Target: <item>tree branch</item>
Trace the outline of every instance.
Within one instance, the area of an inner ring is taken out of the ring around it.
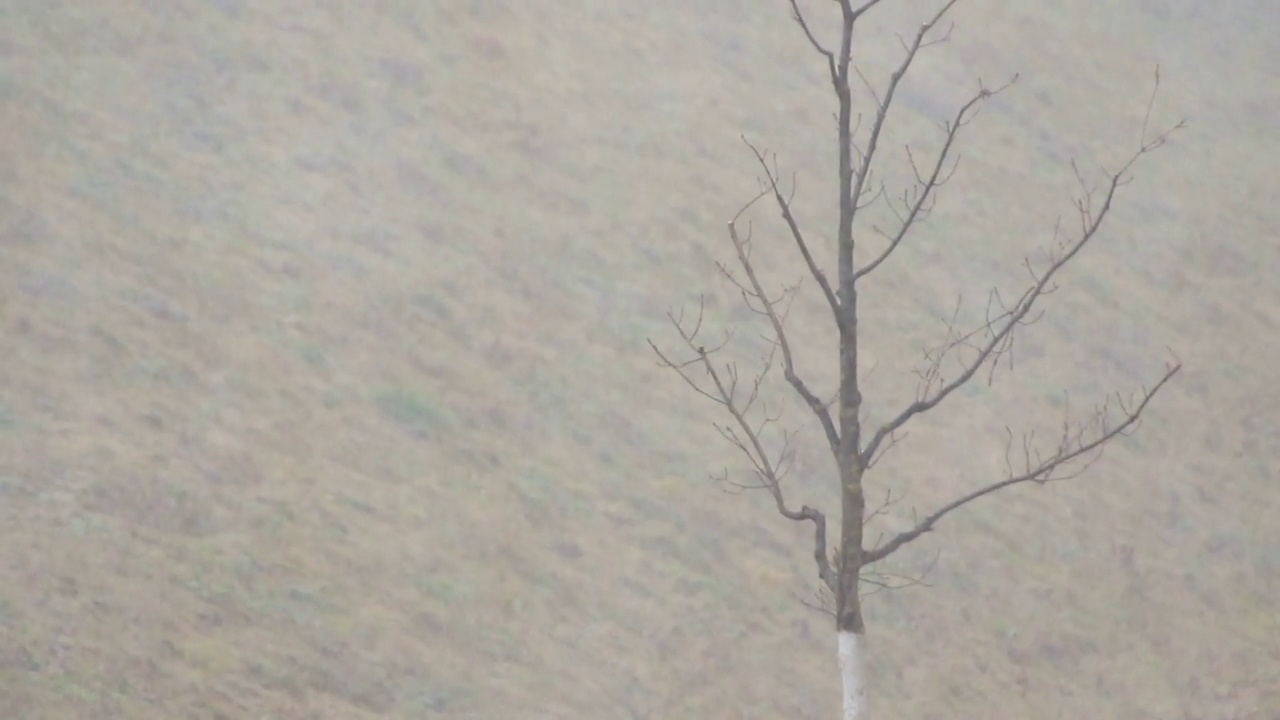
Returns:
[[[824,56],[827,61],[830,77],[833,83],[837,80],[836,60],[834,54],[819,42],[809,26],[803,14],[798,7],[797,0],[790,0],[793,20],[798,23],[810,43],[818,52]]]
[[[854,175],[852,188],[848,198],[841,198],[841,203],[848,203],[852,211],[850,221],[857,208],[857,199],[862,196],[864,185],[867,181],[883,128],[898,85],[905,76],[923,43],[924,38],[942,19],[958,0],[949,0],[935,14],[932,18],[921,25],[900,66],[891,74],[888,86],[882,99],[872,92],[877,101],[877,111],[868,139],[866,152],[861,154],[861,163]],[[869,2],[856,12],[854,18],[874,5],[874,2]],[[848,0],[841,0],[842,4],[848,13]],[[846,28],[852,24],[846,20]],[[846,52],[842,58],[849,57]]]
[[[839,436],[827,405],[813,393],[795,371],[793,355],[785,330],[783,319],[777,311],[775,302],[768,298],[749,258],[748,241],[741,239],[737,229],[737,221],[750,204],[740,210],[728,224],[728,231],[736,252],[740,267],[744,270],[750,284],[750,289],[738,286],[748,304],[752,298],[760,303],[759,313],[768,318],[774,333],[774,340],[782,355],[784,377],[819,420],[831,451],[836,454],[839,446]],[[798,228],[790,214],[787,201],[778,193],[773,174],[766,168],[772,190],[781,206],[813,274],[833,302],[834,298],[822,274],[813,262]],[[765,165],[758,151],[757,158]]]
[[[921,177],[908,145],[907,151],[916,180],[916,197],[913,203],[908,201],[904,190],[904,203],[907,209],[906,216],[899,216],[901,223],[897,232],[892,236],[874,229],[889,241],[889,245],[872,261],[855,272],[855,281],[875,270],[895,251],[914,225],[928,213],[926,205],[934,195],[934,191],[947,182],[958,166],[958,161],[943,178],[943,170],[960,130],[975,117],[980,103],[1008,88],[1019,79],[1016,73],[1011,80],[996,89],[989,89],[980,85],[979,91],[958,110],[953,120],[944,126],[946,137],[928,178]]]
[[[935,568],[940,557],[940,551],[935,551],[934,556],[929,563],[917,577],[879,571],[869,571],[865,563],[860,579],[861,583],[872,586],[872,590],[862,593],[863,598],[887,590],[898,590],[915,586],[933,587],[926,579]]]
[[[813,48],[827,59],[830,78],[833,83],[838,83],[840,79],[836,55],[822,44],[816,37],[803,14],[799,8],[797,0],[789,0],[792,18],[800,27]],[[851,27],[861,15],[868,11],[882,0],[868,0],[860,7],[854,8],[850,0],[837,0],[841,7],[847,26]],[[843,52],[844,57],[848,57],[849,53],[847,47]]]
[[[933,358],[933,364],[926,373],[926,382],[919,397],[896,416],[878,429],[862,452],[863,461],[868,462],[874,457],[880,444],[914,417],[935,408],[958,389],[968,383],[986,363],[996,361],[1010,349],[1015,329],[1036,319],[1031,313],[1040,299],[1055,290],[1054,278],[1096,235],[1110,211],[1117,191],[1130,181],[1129,172],[1142,157],[1164,145],[1172,133],[1183,128],[1186,123],[1180,122],[1140,147],[1117,172],[1109,174],[1109,181],[1100,209],[1093,211],[1093,192],[1086,187],[1075,203],[1081,226],[1077,240],[1062,244],[1049,252],[1049,266],[1038,275],[1027,259],[1024,263],[1034,280],[1012,306],[993,318],[989,317],[981,327],[950,342]],[[981,333],[988,337],[976,346],[977,354],[971,361],[965,363],[959,375],[949,382],[943,381],[939,373],[940,366],[947,351],[964,344]],[[999,300],[999,294],[994,292],[993,297]]]
[[[691,329],[686,327],[681,316],[668,313],[671,322],[695,356],[690,360],[676,361],[662,352],[651,339],[649,344],[663,366],[673,370],[695,391],[725,408],[734,422],[730,425],[716,424],[717,431],[746,456],[758,481],[757,485],[735,485],[742,489],[765,489],[772,495],[779,514],[793,521],[811,521],[814,525],[814,558],[822,581],[831,588],[835,588],[837,579],[827,555],[826,518],[821,511],[806,505],[796,511],[787,506],[780,482],[791,456],[790,435],[775,460],[766,450],[760,437],[763,428],[778,418],[765,411],[763,421],[753,425],[747,414],[758,397],[761,382],[772,366],[774,354],[782,346],[782,342],[775,343],[766,357],[764,367],[754,380],[745,400],[740,399],[738,371],[735,364],[729,363],[721,370],[712,360],[712,354],[724,347],[723,343],[709,350],[698,341],[705,302],[700,302],[699,313]],[[704,388],[690,373],[690,368],[700,367],[710,381],[711,389]],[[735,240],[740,253],[744,253],[745,243]],[[772,305],[766,305],[776,320],[777,314]]]
[[[883,559],[908,543],[931,531],[942,518],[953,511],[978,499],[1010,486],[1030,481],[1042,484],[1077,476],[1097,457],[1088,460],[1083,467],[1068,475],[1057,475],[1061,471],[1068,470],[1073,462],[1103,448],[1111,440],[1126,435],[1139,421],[1142,413],[1153,398],[1181,368],[1181,363],[1175,359],[1171,364],[1167,364],[1163,377],[1149,390],[1144,390],[1141,401],[1130,409],[1129,404],[1119,399],[1123,420],[1113,428],[1109,422],[1110,409],[1106,403],[1099,410],[1096,419],[1099,431],[1096,437],[1088,439],[1088,425],[1082,425],[1073,431],[1066,422],[1057,451],[1047,459],[1036,457],[1033,461],[1029,441],[1024,441],[1025,462],[1022,471],[1015,474],[1011,471],[1006,479],[988,485],[965,495],[943,506],[926,517],[909,530],[899,533],[882,546],[863,552],[864,564],[871,564]],[[1006,464],[1012,468],[1006,447]]]
[[[743,142],[750,148],[765,174],[768,189],[773,195],[783,218],[786,223],[811,275],[819,285],[835,319],[839,322],[841,315],[839,311],[839,302],[828,280],[817,264],[790,207],[790,201],[780,192],[776,168],[770,168],[765,158],[765,154],[744,138]],[[730,231],[733,232],[733,221],[730,222]]]

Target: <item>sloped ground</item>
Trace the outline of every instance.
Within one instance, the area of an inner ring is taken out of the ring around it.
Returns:
[[[728,257],[722,224],[756,187],[740,133],[779,152],[783,167],[800,171],[799,211],[819,233],[830,189],[830,101],[817,64],[779,2],[564,2],[552,13],[532,3],[200,3],[0,3],[3,194],[0,198],[0,558],[0,698],[10,718],[532,718],[833,717],[836,692],[827,622],[800,602],[814,585],[805,534],[772,515],[762,497],[723,495],[704,477],[739,462],[708,426],[718,416],[655,366],[643,340],[673,341],[663,313],[706,292],[718,322],[740,320],[711,263]],[[924,57],[902,94],[889,153],[937,142],[931,130],[975,84],[1022,72],[1022,81],[971,127],[961,170],[929,224],[879,275],[865,297],[873,420],[912,392],[911,368],[960,293],[976,301],[991,283],[1018,283],[1020,258],[1044,246],[1073,189],[1068,159],[1112,165],[1134,148],[1155,63],[1165,79],[1154,122],[1189,116],[1192,127],[1138,170],[1110,224],[1022,344],[1017,369],[923,420],[874,478],[909,497],[884,518],[885,529],[1003,471],[1003,426],[1053,432],[1069,391],[1073,410],[1154,377],[1170,347],[1186,365],[1141,429],[1078,482],[1009,493],[964,513],[897,560],[896,571],[917,573],[940,551],[932,585],[870,599],[876,717],[1272,718],[1280,707],[1280,492],[1280,331],[1280,216],[1273,201],[1280,92],[1274,10],[1189,3],[1026,3],[962,2],[952,42]],[[863,69],[881,78],[924,11],[888,3],[867,18]],[[805,372],[829,382],[829,331],[812,296],[792,318]],[[802,444],[796,499],[830,503],[828,470],[815,437]],[[776,283],[800,275],[783,243],[757,249]],[[757,233],[777,229],[762,211]]]

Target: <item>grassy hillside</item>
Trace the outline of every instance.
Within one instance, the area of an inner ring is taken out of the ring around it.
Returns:
[[[218,2],[86,3],[9,0],[0,4],[0,698],[10,718],[833,718],[838,694],[828,620],[802,604],[814,586],[806,527],[787,525],[761,497],[725,495],[706,475],[743,464],[709,427],[719,416],[656,366],[644,340],[675,341],[663,313],[707,294],[716,324],[744,319],[712,263],[730,258],[723,224],[756,187],[740,134],[772,149],[799,180],[798,210],[814,233],[830,233],[832,103],[818,63],[780,2],[468,2]],[[965,0],[950,44],[932,49],[902,90],[887,158],[938,142],[934,129],[975,86],[1020,72],[1022,80],[970,128],[960,170],[931,220],[867,288],[865,324],[873,421],[911,397],[914,367],[954,303],[1021,280],[1020,260],[1048,243],[1055,218],[1071,212],[1071,160],[1111,166],[1134,149],[1155,63],[1164,81],[1154,121],[1189,117],[1190,129],[1139,168],[1105,232],[1072,270],[1022,344],[1017,369],[922,420],[871,481],[908,497],[878,523],[885,530],[1003,471],[1003,428],[1055,430],[1067,390],[1075,409],[1155,378],[1170,347],[1186,365],[1140,429],[1079,481],[1007,493],[961,514],[898,557],[892,569],[916,574],[940,552],[931,585],[870,598],[873,708],[879,718],[1280,718],[1280,363],[1280,213],[1271,196],[1280,155],[1280,62],[1273,45],[1280,15],[1261,4]],[[867,75],[882,79],[927,7],[888,1],[868,17],[859,48]],[[830,384],[832,338],[818,298],[806,295],[792,320],[803,372]],[[797,500],[831,504],[830,466],[809,422],[794,488]],[[793,281],[801,272],[767,210],[753,217],[771,282]]]

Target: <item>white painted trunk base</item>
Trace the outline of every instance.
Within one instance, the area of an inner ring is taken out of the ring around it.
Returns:
[[[838,659],[842,684],[842,720],[868,720],[865,663],[865,635],[840,630],[837,634],[838,644]]]

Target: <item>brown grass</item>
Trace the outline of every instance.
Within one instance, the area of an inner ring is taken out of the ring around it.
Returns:
[[[800,172],[799,213],[820,233],[830,192],[830,106],[820,69],[780,3],[523,3],[182,2],[14,5],[0,28],[0,324],[6,352],[0,384],[0,701],[13,718],[532,718],[833,717],[836,697],[828,623],[799,602],[814,585],[803,529],[771,516],[763,497],[726,497],[703,478],[736,459],[708,428],[715,415],[654,366],[643,339],[670,339],[662,313],[707,291],[720,318],[733,320],[732,296],[711,277],[711,261],[729,256],[722,224],[755,187],[742,132]],[[1018,371],[921,421],[874,479],[911,494],[887,526],[1002,471],[1001,428],[1053,427],[1065,388],[1077,407],[1152,377],[1169,345],[1187,365],[1140,431],[1079,482],[1010,493],[959,515],[895,566],[911,573],[941,550],[933,587],[874,597],[870,604],[876,717],[1271,718],[1279,707],[1280,415],[1280,216],[1273,198],[1279,105],[1273,11],[1189,3],[963,2],[953,42],[927,56],[904,90],[891,147],[930,143],[930,128],[981,76],[990,83],[1019,70],[1024,81],[973,126],[959,176],[925,229],[874,282],[866,316],[875,412],[887,413],[911,391],[910,370],[959,292],[976,299],[990,283],[1017,280],[1019,258],[1044,244],[1055,217],[1069,211],[1070,156],[1093,168],[1131,151],[1156,61],[1165,76],[1157,120],[1189,115],[1192,129],[1143,167],[1108,227],[1022,345]],[[897,57],[892,32],[914,27],[913,3],[889,3],[868,18],[863,68],[879,75]],[[793,324],[806,373],[829,381],[827,321],[811,296]],[[828,465],[810,437],[795,493],[829,502]],[[780,283],[802,271],[782,245],[760,249]]]

